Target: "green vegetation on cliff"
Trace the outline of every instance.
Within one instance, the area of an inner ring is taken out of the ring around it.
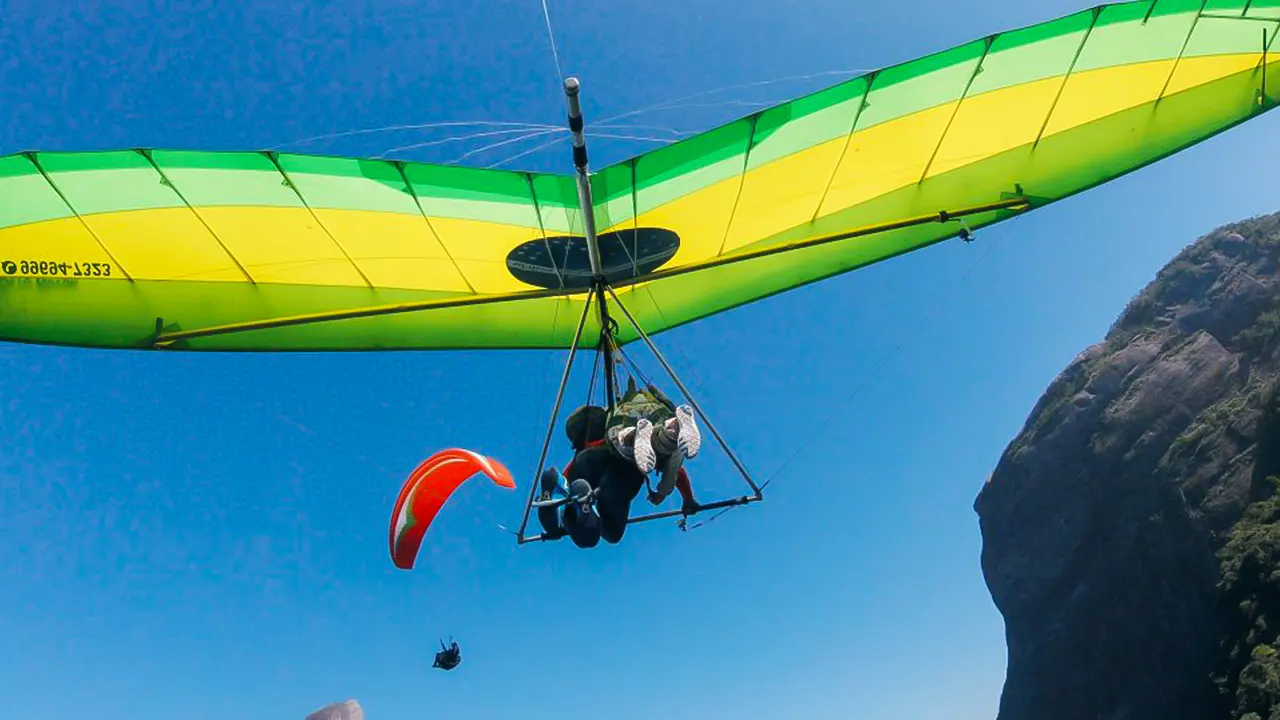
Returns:
[[[1280,720],[1280,491],[1280,408],[1280,383],[1268,395],[1258,429],[1258,450],[1255,463],[1255,499],[1236,523],[1220,553],[1222,577],[1219,586],[1221,601],[1229,619],[1218,669],[1212,677],[1222,697],[1224,715],[1237,720]]]

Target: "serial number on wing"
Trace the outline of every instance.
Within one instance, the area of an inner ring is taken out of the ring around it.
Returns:
[[[50,277],[111,277],[111,271],[110,263],[92,262],[75,262],[44,260],[2,260],[0,264],[0,271],[5,275],[43,276]]]

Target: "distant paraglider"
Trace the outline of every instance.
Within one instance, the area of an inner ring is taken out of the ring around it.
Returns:
[[[451,644],[447,647],[441,639],[441,651],[436,653],[434,662],[432,667],[448,671],[454,669],[460,664],[462,659],[459,644],[451,639]]]

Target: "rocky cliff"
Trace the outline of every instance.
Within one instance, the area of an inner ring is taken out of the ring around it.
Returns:
[[[1280,369],[1280,213],[1219,228],[1182,251],[1126,309],[1103,341],[1083,351],[1049,386],[975,501],[983,540],[982,567],[990,592],[1007,625],[1008,667],[998,720],[1204,720],[1240,717],[1251,710],[1268,719],[1265,687],[1258,703],[1241,705],[1242,675],[1257,647],[1274,642],[1278,624],[1265,628],[1268,616],[1280,617],[1279,598],[1260,593],[1280,559],[1259,544],[1259,528],[1269,527],[1267,464],[1275,465],[1279,440],[1258,442]],[[1245,555],[1244,582],[1231,583]],[[1246,613],[1246,594],[1258,606]]]

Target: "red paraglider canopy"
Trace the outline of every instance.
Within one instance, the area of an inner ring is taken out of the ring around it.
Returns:
[[[401,569],[411,569],[426,531],[445,502],[460,485],[478,472],[484,472],[496,485],[513,490],[516,486],[509,470],[497,460],[464,449],[452,448],[434,454],[415,469],[402,488],[392,514],[389,535],[389,547],[394,564]]]

